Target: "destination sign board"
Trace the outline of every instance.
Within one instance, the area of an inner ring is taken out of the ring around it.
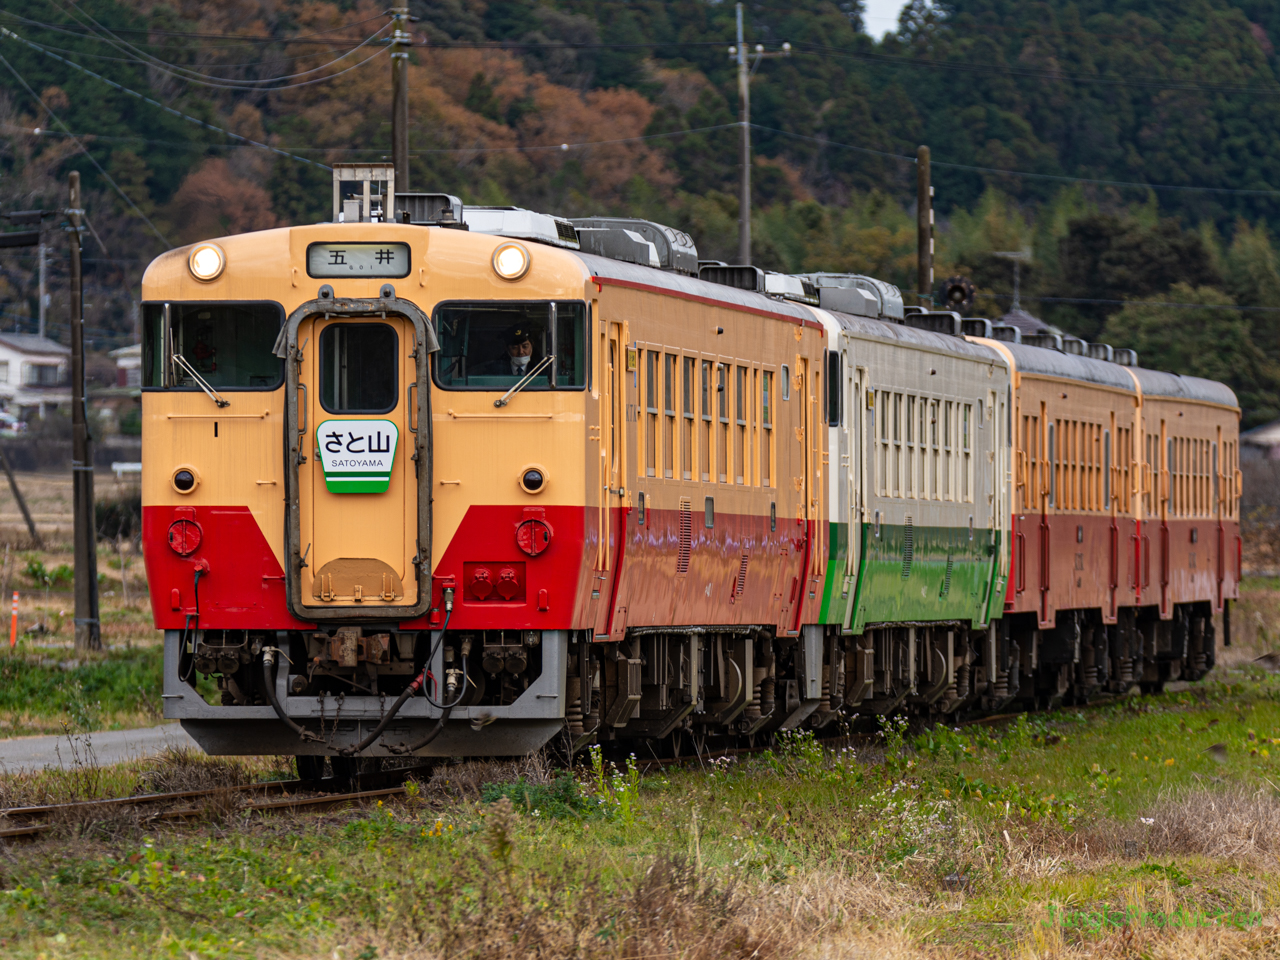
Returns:
[[[309,276],[315,278],[402,278],[408,276],[410,269],[410,244],[399,242],[324,242],[310,244],[307,249],[307,268]]]
[[[399,437],[397,424],[385,419],[331,419],[321,423],[316,430],[316,441],[327,489],[330,493],[382,493],[388,489]]]

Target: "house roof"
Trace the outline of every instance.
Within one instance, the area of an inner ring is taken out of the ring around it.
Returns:
[[[1262,447],[1270,447],[1280,445],[1280,419],[1241,433],[1240,437],[1241,443]]]
[[[1060,331],[1024,310],[1018,307],[1011,310],[999,318],[997,322],[1017,327],[1025,335]]]
[[[124,359],[134,357],[141,357],[142,348],[142,344],[133,344],[128,346],[122,347],[109,351],[108,356],[114,359]]]
[[[15,333],[0,333],[0,344],[22,353],[33,354],[67,356],[71,352],[69,347],[45,337],[33,334]]]

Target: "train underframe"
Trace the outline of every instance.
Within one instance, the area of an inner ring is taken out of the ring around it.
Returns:
[[[1168,680],[1198,680],[1215,665],[1216,637],[1211,603],[1175,605],[1171,619],[1162,620],[1156,607],[1122,608],[1113,624],[1105,624],[1098,610],[1059,611],[1053,628],[1042,629],[1033,614],[1010,614],[980,630],[964,622],[871,625],[862,635],[841,634],[838,627],[813,625],[787,637],[766,626],[640,629],[618,642],[594,642],[586,631],[403,631],[375,625],[331,627],[314,631],[169,631],[166,635],[165,713],[183,724],[208,753],[219,754],[348,755],[384,721],[407,686],[422,677],[422,688],[405,702],[360,756],[510,756],[530,753],[553,741],[567,752],[610,741],[665,741],[674,752],[793,729],[827,730],[863,718],[901,713],[928,718],[1076,705],[1100,695],[1159,691]],[[213,705],[195,690],[195,675],[206,675],[217,687]],[[438,736],[420,750],[408,748],[438,725]],[[276,667],[262,661],[277,650]]]

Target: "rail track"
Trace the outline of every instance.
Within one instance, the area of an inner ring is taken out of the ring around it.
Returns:
[[[403,783],[386,788],[340,793],[315,793],[317,785],[314,781],[292,780],[214,788],[210,789],[109,798],[50,805],[19,807],[0,810],[0,841],[32,839],[53,830],[62,823],[88,820],[112,811],[135,809],[139,811],[142,822],[155,823],[197,819],[208,814],[210,805],[191,802],[202,800],[222,800],[231,796],[283,794],[279,799],[254,799],[233,804],[236,811],[267,813],[300,810],[321,810],[352,803],[360,803],[405,795],[406,789]],[[296,791],[307,795],[290,795],[290,791]]]
[[[235,811],[263,813],[329,809],[339,806],[398,797],[407,794],[403,781],[387,787],[343,792],[324,792],[342,782],[331,779],[319,781],[296,779],[195,790],[87,800],[68,803],[0,809],[0,842],[34,839],[67,822],[82,822],[114,810],[139,809],[141,822],[156,823],[192,820],[208,815],[211,806],[192,801],[225,799],[250,794],[258,799],[234,803]],[[772,743],[752,746],[718,748],[676,757],[635,758],[640,770],[701,764],[717,760],[755,755],[771,748]],[[878,732],[853,732],[817,739],[825,747],[862,745],[878,739]],[[1012,713],[972,718],[953,724],[958,727],[989,726],[1016,719],[1027,714]],[[401,780],[430,768],[419,766],[367,775],[359,779],[385,782],[393,778]],[[1119,697],[1103,697],[1071,709],[1086,709],[1118,703]]]

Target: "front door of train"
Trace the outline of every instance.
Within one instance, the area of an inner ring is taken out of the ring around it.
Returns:
[[[418,423],[419,364],[424,361],[413,322],[387,312],[374,316],[315,315],[299,322],[296,341],[299,347],[291,359],[296,371],[296,414],[291,425],[295,437],[297,534],[298,575],[295,608],[304,615],[325,618],[399,616],[413,613],[422,600],[416,566],[420,558]]]

